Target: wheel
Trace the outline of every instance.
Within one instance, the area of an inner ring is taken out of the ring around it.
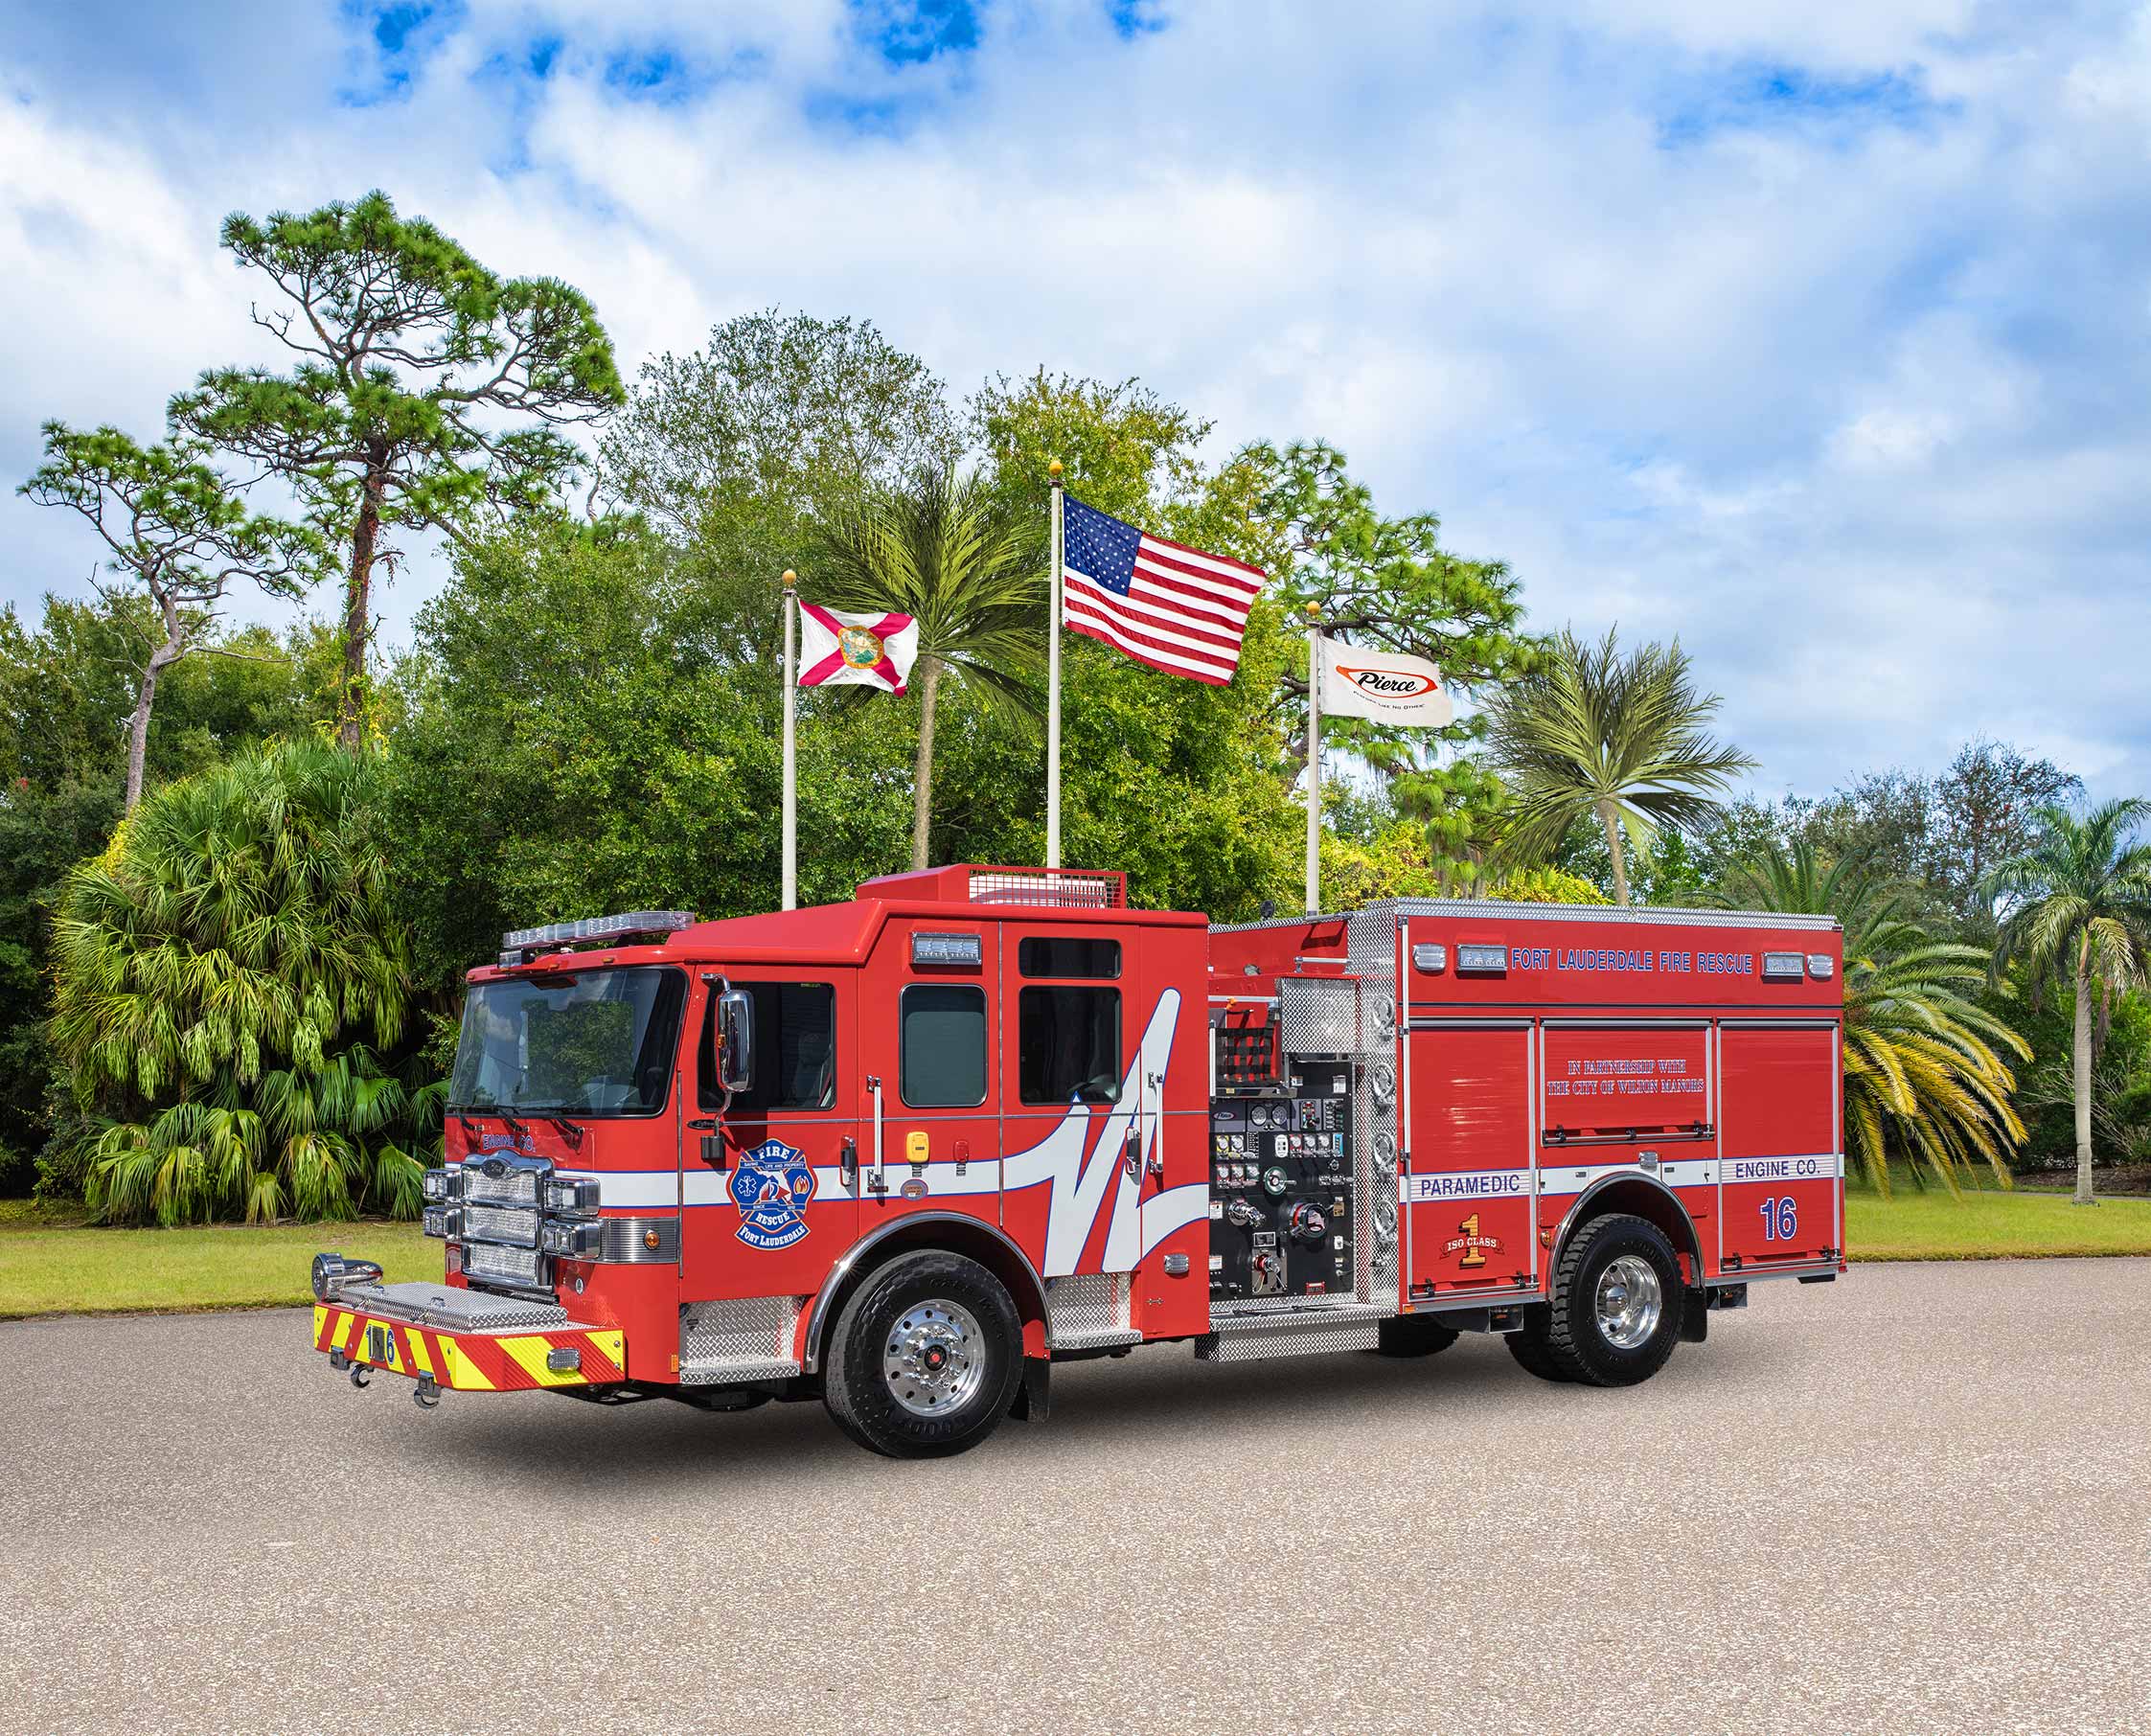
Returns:
[[[1505,1335],[1505,1342],[1515,1361],[1527,1372],[1543,1380],[1558,1383],[1567,1383],[1576,1379],[1552,1355],[1546,1343],[1544,1324]]]
[[[1379,1321],[1376,1353],[1388,1358],[1424,1358],[1447,1349],[1457,1340],[1459,1334],[1430,1316],[1418,1315],[1399,1315]]]
[[[852,1439],[875,1451],[899,1459],[945,1456],[967,1450],[991,1434],[1010,1408],[1021,1373],[1021,1328],[1014,1303],[998,1281],[976,1262],[948,1252],[920,1252],[902,1257],[871,1274],[848,1301],[836,1322],[824,1378],[825,1403],[835,1423]]]
[[[1663,1233],[1642,1218],[1621,1215],[1595,1219],[1577,1231],[1562,1253],[1553,1277],[1544,1348],[1550,1360],[1570,1379],[1601,1387],[1640,1383],[1663,1366],[1680,1339],[1684,1291],[1677,1255]]]

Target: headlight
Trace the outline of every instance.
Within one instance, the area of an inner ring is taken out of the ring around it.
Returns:
[[[424,1208],[423,1215],[423,1233],[429,1237],[452,1240],[460,1238],[463,1232],[463,1212],[452,1206],[431,1205]]]
[[[595,1258],[602,1246],[602,1227],[597,1222],[588,1220],[547,1220],[540,1228],[540,1245],[543,1251],[555,1256],[584,1259]]]
[[[519,1247],[535,1248],[538,1242],[539,1217],[535,1211],[504,1208],[486,1205],[469,1205],[463,1211],[463,1227],[467,1238],[512,1245]]]
[[[423,1197],[428,1201],[451,1201],[463,1199],[465,1188],[462,1167],[428,1169],[422,1178]]]
[[[567,1178],[555,1176],[546,1180],[543,1191],[545,1209],[550,1212],[568,1213],[584,1213],[596,1211],[600,1200],[600,1183],[594,1178]]]
[[[532,1288],[546,1288],[549,1283],[549,1262],[547,1257],[534,1248],[520,1248],[483,1244],[465,1244],[462,1268],[467,1276],[515,1284]]]

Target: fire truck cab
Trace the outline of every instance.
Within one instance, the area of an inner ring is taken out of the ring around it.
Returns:
[[[509,933],[497,964],[473,971],[449,1096],[444,1166],[426,1175],[425,1231],[446,1243],[441,1282],[382,1284],[378,1269],[328,1253],[315,1260],[315,1345],[361,1386],[377,1368],[409,1377],[427,1406],[446,1389],[547,1389],[606,1405],[667,1396],[718,1410],[817,1396],[853,1439],[895,1457],[963,1451],[1010,1416],[1044,1417],[1053,1363],[1174,1339],[1212,1361],[1354,1350],[1423,1357],[1470,1331],[1501,1333],[1522,1367],[1545,1379],[1613,1387],[1645,1379],[1764,1277],[1827,1281],[1842,1270],[1840,935],[1830,918],[1410,900],[1328,916],[1214,927],[1198,914],[1130,909],[1120,874],[960,865],[867,881],[848,902],[715,922],[652,911]]]

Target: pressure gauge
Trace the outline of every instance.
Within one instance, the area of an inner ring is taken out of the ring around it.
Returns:
[[[1288,1177],[1283,1168],[1272,1166],[1264,1171],[1261,1177],[1261,1184],[1265,1191],[1273,1198],[1283,1197],[1289,1185]]]

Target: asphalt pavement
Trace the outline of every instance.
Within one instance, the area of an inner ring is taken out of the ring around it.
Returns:
[[[1051,1421],[1009,1426],[969,1456],[904,1466],[862,1453],[807,1404],[715,1417],[664,1402],[606,1411],[546,1395],[450,1395],[428,1416],[389,1375],[360,1394],[310,1352],[303,1312],[0,1325],[0,1731],[31,1733],[811,1731],[1508,1732],[2141,1732],[2151,1725],[2151,1260],[1865,1268],[1832,1287],[1767,1286],[1644,1387],[1610,1392],[1541,1384],[1486,1337],[1416,1364],[1357,1355],[1211,1367],[1178,1346],[1057,1370]]]

